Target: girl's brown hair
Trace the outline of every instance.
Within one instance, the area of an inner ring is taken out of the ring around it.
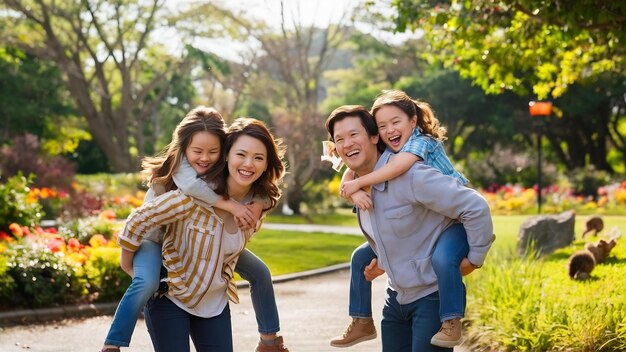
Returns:
[[[281,191],[279,187],[285,173],[285,166],[283,160],[285,149],[282,144],[281,140],[275,138],[264,123],[259,120],[251,118],[237,118],[228,129],[227,137],[223,147],[224,155],[227,155],[234,144],[239,137],[244,135],[252,137],[262,142],[267,150],[267,169],[252,185],[252,191],[255,198],[260,198],[269,199],[270,203],[270,207],[264,210],[269,210],[276,206],[281,195]],[[216,193],[221,194],[226,199],[228,199],[226,180],[228,176],[228,169],[224,168],[222,172],[222,177],[216,180]]]
[[[410,120],[413,116],[417,116],[417,126],[421,133],[429,135],[438,140],[443,141],[447,139],[445,135],[447,131],[446,128],[441,126],[439,121],[436,117],[434,112],[428,103],[417,99],[411,99],[405,92],[397,90],[384,90],[376,99],[372,107],[371,112],[375,118],[376,112],[381,108],[388,105],[395,106],[400,109],[408,115]]]
[[[188,112],[181,122],[177,125],[172,135],[172,140],[165,149],[156,156],[152,157],[145,157],[142,161],[143,172],[147,174],[148,184],[150,186],[154,183],[162,185],[168,191],[177,188],[172,177],[173,173],[179,166],[186,150],[195,134],[199,132],[208,132],[218,137],[220,142],[220,155],[217,162],[211,168],[203,177],[206,180],[213,180],[222,174],[225,164],[223,154],[223,146],[226,140],[226,128],[224,120],[221,115],[216,109],[210,107],[200,106]]]

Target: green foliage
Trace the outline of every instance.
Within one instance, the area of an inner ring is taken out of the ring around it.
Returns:
[[[35,226],[43,216],[41,205],[37,202],[28,200],[29,190],[29,186],[32,182],[32,177],[25,178],[20,172],[18,174],[7,179],[5,183],[0,183],[0,231],[8,232],[8,228],[11,223],[16,223],[20,225]]]
[[[12,305],[15,298],[15,290],[17,286],[15,281],[9,273],[8,258],[5,256],[0,255],[0,308],[10,308]]]
[[[74,219],[63,223],[59,229],[59,233],[64,239],[75,238],[82,244],[87,244],[91,237],[95,234],[103,235],[109,241],[113,236],[113,234],[119,231],[119,224],[102,218],[98,216],[83,217],[85,218]]]
[[[80,269],[65,262],[63,253],[53,253],[45,244],[39,243],[21,244],[10,246],[7,250],[6,255],[8,259],[8,271],[16,284],[14,299],[17,305],[33,308],[52,306],[65,303],[75,302],[77,297],[81,297],[85,289],[85,284],[80,275]]]
[[[611,177],[606,171],[598,170],[591,166],[590,167],[577,169],[570,172],[570,179],[573,185],[575,192],[582,195],[596,198],[598,189],[599,188],[610,183]]]
[[[623,279],[623,274],[626,269],[626,244],[618,239],[618,243],[605,263],[599,264],[592,273],[592,279],[585,281],[570,280],[566,269],[569,256],[584,245],[584,241],[577,241],[572,245],[543,258],[528,257],[520,258],[513,254],[513,246],[516,239],[515,232],[518,226],[510,226],[510,217],[495,217],[494,222],[496,229],[498,246],[488,256],[484,267],[466,278],[468,290],[468,301],[466,319],[467,328],[466,336],[472,350],[525,351],[616,351],[626,349],[626,294],[626,283]],[[622,232],[626,230],[624,218],[605,217],[606,229],[616,225]],[[577,233],[582,233],[583,221],[578,226]],[[518,224],[523,218],[512,221]]]
[[[89,257],[84,266],[86,277],[89,283],[89,291],[95,294],[96,301],[109,301],[118,299],[124,294],[132,279],[121,268],[119,264],[120,249],[111,247],[98,247],[92,249]]]

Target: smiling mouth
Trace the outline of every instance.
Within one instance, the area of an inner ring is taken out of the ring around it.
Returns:
[[[354,150],[352,151],[351,151],[347,153],[346,154],[347,157],[351,157],[360,153],[359,152],[358,150]]]
[[[250,171],[242,170],[238,170],[238,174],[244,178],[248,178],[254,175],[254,173]]]

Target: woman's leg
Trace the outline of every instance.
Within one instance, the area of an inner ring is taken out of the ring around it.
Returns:
[[[181,352],[190,351],[189,337],[190,333],[190,322],[193,316],[180,308],[166,296],[150,299],[147,304],[146,309],[150,317],[151,323],[150,335],[155,346],[155,351],[164,352]],[[209,330],[204,333],[210,334]]]
[[[197,352],[233,352],[233,344],[230,309],[227,304],[222,313],[217,316],[209,318],[203,318],[195,316],[191,316],[191,337]]]
[[[159,275],[162,262],[161,245],[147,240],[142,242],[133,259],[134,276],[129,287],[120,301],[104,344],[125,347],[129,346],[132,334],[134,330],[138,316],[148,300],[154,293],[157,289],[159,284]]]
[[[372,286],[371,282],[366,280],[363,273],[366,266],[368,266],[374,258],[378,258],[368,243],[366,242],[354,250],[351,259],[351,272],[350,283],[349,306],[349,315],[354,318],[372,318],[372,306],[371,302],[372,292]]]
[[[455,224],[446,229],[440,236],[435,246],[432,258],[432,264],[437,277],[439,288],[440,305],[439,314],[441,321],[457,318],[463,318],[465,310],[465,290],[460,269],[460,261],[467,256],[469,249],[466,232],[462,224]]]
[[[260,334],[274,334],[280,330],[279,323],[279,318],[272,281],[271,274],[266,264],[249,250],[245,249],[239,257],[235,270],[239,275],[250,283],[251,297]]]

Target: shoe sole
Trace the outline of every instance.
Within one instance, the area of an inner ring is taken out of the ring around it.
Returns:
[[[446,348],[452,348],[459,345],[465,340],[462,336],[460,339],[452,341],[444,340],[440,340],[433,338],[431,340],[431,344],[435,346]]]
[[[356,344],[370,340],[372,340],[376,338],[378,333],[374,333],[374,334],[362,337],[349,343],[343,344],[339,344],[331,342],[330,344],[332,347],[336,347],[341,348],[350,347]]]

